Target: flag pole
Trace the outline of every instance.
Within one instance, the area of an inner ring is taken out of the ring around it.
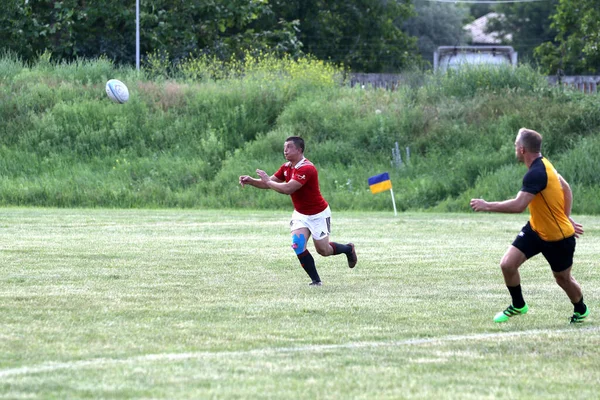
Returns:
[[[394,215],[397,216],[397,212],[394,196],[393,189],[390,188],[391,195],[393,204],[394,211]]]

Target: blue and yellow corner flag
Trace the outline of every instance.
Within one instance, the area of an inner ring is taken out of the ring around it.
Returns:
[[[368,180],[371,192],[374,194],[382,192],[388,190],[392,189],[392,184],[388,173],[386,172],[381,174],[370,177]]]
[[[397,215],[397,211],[393,192],[392,185],[389,175],[387,172],[381,174],[370,177],[368,180],[371,192],[374,194],[389,190],[391,194],[392,201],[394,210],[394,215]]]

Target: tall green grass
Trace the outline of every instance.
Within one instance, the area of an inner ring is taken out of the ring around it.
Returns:
[[[441,75],[414,72],[408,83],[396,91],[344,87],[342,70],[313,59],[278,59],[265,55],[222,63],[202,57],[186,59],[175,65],[160,65],[160,61],[141,71],[116,67],[108,59],[78,60],[72,63],[53,63],[46,53],[29,66],[12,55],[4,54],[0,61],[0,205],[37,205],[67,207],[219,207],[290,208],[289,198],[274,193],[238,187],[237,176],[260,168],[272,173],[281,165],[283,139],[294,134],[306,138],[306,154],[319,168],[322,191],[334,209],[381,210],[390,208],[388,194],[371,195],[366,183],[367,177],[389,170],[399,210],[429,209],[443,211],[467,211],[469,197],[475,195],[493,199],[517,194],[524,168],[515,163],[512,143],[517,130],[524,126],[540,131],[545,139],[543,152],[574,186],[574,212],[599,213],[600,203],[590,201],[599,185],[588,177],[600,176],[600,164],[593,162],[600,123],[600,97],[549,87],[544,77],[525,65],[518,68],[472,68]],[[127,83],[132,97],[125,105],[111,103],[104,93],[104,83],[114,77]],[[392,150],[397,143],[401,151],[402,165],[392,164]]]

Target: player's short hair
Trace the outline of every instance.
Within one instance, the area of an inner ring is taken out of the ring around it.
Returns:
[[[535,131],[530,129],[525,128],[521,128],[518,133],[519,135],[519,139],[521,146],[531,153],[538,153],[541,151],[542,139],[542,135]]]
[[[305,146],[304,140],[301,137],[297,136],[290,136],[284,141],[289,142],[293,142],[295,147],[300,149],[303,153],[304,152]]]

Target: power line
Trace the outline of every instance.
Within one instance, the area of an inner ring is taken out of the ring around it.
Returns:
[[[422,0],[425,1],[443,3],[460,3],[483,4],[491,4],[512,3],[527,3],[532,2],[551,1],[549,0]]]

